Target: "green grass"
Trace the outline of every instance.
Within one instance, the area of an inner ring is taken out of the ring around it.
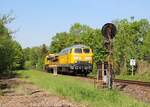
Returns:
[[[121,79],[132,80],[136,80],[143,81],[150,82],[150,72],[144,72],[146,73],[139,74],[133,75],[135,76],[129,75],[120,75],[116,76],[117,79]]]
[[[150,106],[150,105],[140,102],[137,101],[121,93],[116,90],[99,89],[95,89],[93,85],[89,83],[85,82],[69,76],[61,76],[63,75],[54,76],[51,74],[46,73],[37,71],[33,71],[29,70],[30,71],[20,71],[18,72],[21,76],[26,77],[30,77],[25,80],[32,82],[41,88],[42,88],[49,91],[51,93],[57,95],[62,96],[66,98],[83,104],[88,105],[88,107],[146,107]]]

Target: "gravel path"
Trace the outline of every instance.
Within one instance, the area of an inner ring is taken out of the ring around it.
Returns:
[[[19,78],[12,78],[14,79],[10,79],[0,80],[0,85],[2,89],[2,95],[0,95],[0,107],[84,107],[80,105],[65,99],[66,98],[56,96],[49,93],[45,91],[38,88],[31,83],[26,82],[18,79]]]

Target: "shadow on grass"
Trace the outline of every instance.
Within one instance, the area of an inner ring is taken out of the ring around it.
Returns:
[[[1,73],[0,74],[0,80],[9,79],[16,78],[30,78],[28,76],[24,77],[22,77],[21,73],[17,73],[19,72],[17,71],[12,71],[14,72]],[[22,71],[18,71],[20,72],[24,72]]]
[[[0,90],[10,89],[12,86],[17,85],[18,85],[18,81],[17,83],[15,79],[18,78],[29,78],[27,77],[23,77],[20,75],[21,74],[15,71],[11,72],[0,73]]]
[[[10,73],[0,73],[0,79],[9,79],[19,77],[19,74],[15,73],[17,72],[14,72]]]

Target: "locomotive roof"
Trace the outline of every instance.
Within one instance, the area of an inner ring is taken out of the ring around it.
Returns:
[[[90,48],[90,47],[85,45],[79,44],[78,45],[74,45],[70,47],[63,49],[60,53],[66,50],[68,50],[74,48]]]
[[[74,48],[88,48],[90,47],[80,44],[78,45],[74,45],[70,47],[64,49],[64,50]]]
[[[89,47],[85,45],[80,44],[78,45],[74,45],[69,48],[89,48]]]

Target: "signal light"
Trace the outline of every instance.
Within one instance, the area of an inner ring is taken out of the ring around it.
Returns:
[[[102,35],[103,35],[105,39],[110,40],[108,39],[113,39],[115,36],[117,30],[116,29],[115,25],[111,23],[106,23],[102,28]]]

